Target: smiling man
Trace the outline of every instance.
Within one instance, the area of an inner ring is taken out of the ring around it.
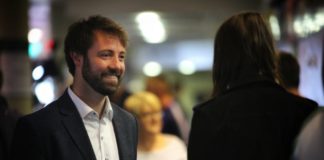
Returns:
[[[15,160],[22,159],[39,160],[43,159],[76,160],[136,160],[137,132],[137,124],[135,118],[130,114],[114,104],[110,102],[109,97],[116,91],[125,72],[125,61],[127,41],[127,37],[125,31],[120,26],[110,19],[100,16],[92,16],[87,19],[83,19],[71,25],[65,39],[65,57],[70,72],[74,77],[72,85],[66,90],[62,96],[43,109],[35,113],[26,116],[20,119],[15,132],[12,150],[11,158]]]

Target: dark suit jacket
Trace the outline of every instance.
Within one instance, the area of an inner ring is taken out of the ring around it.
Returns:
[[[194,108],[194,113],[190,135],[188,149],[188,159],[191,160],[277,160],[288,160],[291,155],[295,138],[299,131],[305,119],[317,108],[317,104],[313,101],[292,95],[275,83],[270,81],[248,81],[232,85],[226,92]]]
[[[95,155],[92,148],[90,140],[88,136],[82,120],[74,104],[66,91],[59,99],[53,102],[43,109],[39,111],[21,118],[18,122],[15,132],[11,154],[11,159],[14,160],[23,160],[21,159],[30,160],[96,160]],[[136,119],[132,115],[118,107],[119,106],[112,105],[114,114],[113,120],[113,124],[117,142],[120,160],[136,160],[137,134],[137,124]]]
[[[0,160],[8,160],[9,158],[9,152],[11,144],[11,142],[15,126],[18,119],[20,115],[16,112],[12,110],[9,109],[6,99],[0,95]]]

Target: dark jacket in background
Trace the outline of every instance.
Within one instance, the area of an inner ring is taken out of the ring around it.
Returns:
[[[13,160],[67,160],[95,160],[96,158],[92,148],[91,143],[79,112],[66,91],[63,96],[43,109],[30,115],[21,118],[18,122],[13,141],[13,145],[11,155]],[[137,125],[136,120],[133,116],[116,105],[112,104],[113,112],[113,122],[118,148],[120,160],[136,160],[137,134]]]
[[[226,91],[217,97],[206,102],[194,108],[194,114],[192,122],[192,129],[190,135],[188,150],[188,159],[191,160],[281,160],[288,160],[291,156],[295,139],[301,128],[305,119],[317,108],[317,104],[313,101],[303,98],[295,96],[285,91],[282,87],[271,81],[263,80],[256,80],[254,81],[247,81],[235,84]]]
[[[13,135],[13,134],[15,127],[17,121],[20,116],[17,112],[14,111],[9,109],[6,99],[0,95],[0,160],[8,160],[9,158],[9,152]]]

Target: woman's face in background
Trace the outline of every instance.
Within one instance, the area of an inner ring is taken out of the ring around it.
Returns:
[[[157,134],[161,132],[162,128],[162,113],[161,108],[159,108],[153,107],[149,105],[146,105],[141,108],[141,112],[139,116],[138,116],[140,132],[150,134]]]

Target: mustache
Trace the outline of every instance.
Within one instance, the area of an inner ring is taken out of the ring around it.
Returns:
[[[108,70],[102,73],[102,77],[109,76],[115,76],[119,79],[120,79],[122,75],[121,76],[121,72],[118,72],[120,71],[109,69],[111,70]]]

